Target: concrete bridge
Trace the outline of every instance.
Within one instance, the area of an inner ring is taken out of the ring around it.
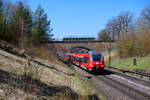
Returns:
[[[50,42],[57,51],[62,51],[71,50],[73,48],[79,47],[88,48],[89,50],[93,50],[106,51],[107,50],[108,52],[109,48],[115,48],[116,44],[115,41],[74,41],[70,42],[64,41],[52,41]]]

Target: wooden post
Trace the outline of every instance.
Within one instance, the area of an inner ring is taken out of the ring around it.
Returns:
[[[109,44],[109,67],[111,67],[111,41]]]

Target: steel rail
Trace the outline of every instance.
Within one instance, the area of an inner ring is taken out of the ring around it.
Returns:
[[[108,67],[106,68],[112,69],[123,72],[124,73],[130,73],[139,75],[147,77],[150,79],[150,74],[147,74],[134,71],[126,70],[113,67]]]

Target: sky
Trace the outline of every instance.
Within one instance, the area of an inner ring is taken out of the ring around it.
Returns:
[[[7,0],[13,2],[19,1],[23,1],[26,3],[25,4],[29,5],[32,10],[35,11],[38,5],[40,4],[44,9],[48,16],[48,19],[51,20],[51,25],[53,28],[52,34],[54,34],[54,38],[58,39],[59,40],[64,38],[65,37],[93,37],[97,38],[98,31],[99,32],[104,28],[108,21],[109,20],[113,17],[114,17],[120,14],[120,12],[127,11],[133,14],[134,18],[138,18],[143,8],[150,4],[150,0]]]

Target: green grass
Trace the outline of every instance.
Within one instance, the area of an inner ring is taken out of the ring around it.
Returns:
[[[114,67],[122,69],[125,68],[133,70],[134,69],[143,69],[150,70],[150,56],[142,57],[136,57],[137,61],[137,66],[134,66],[133,63],[133,59],[135,58],[120,58],[118,57],[117,59],[117,54],[112,56],[111,66]],[[108,62],[108,59],[109,58],[105,59],[105,63],[107,66]]]

